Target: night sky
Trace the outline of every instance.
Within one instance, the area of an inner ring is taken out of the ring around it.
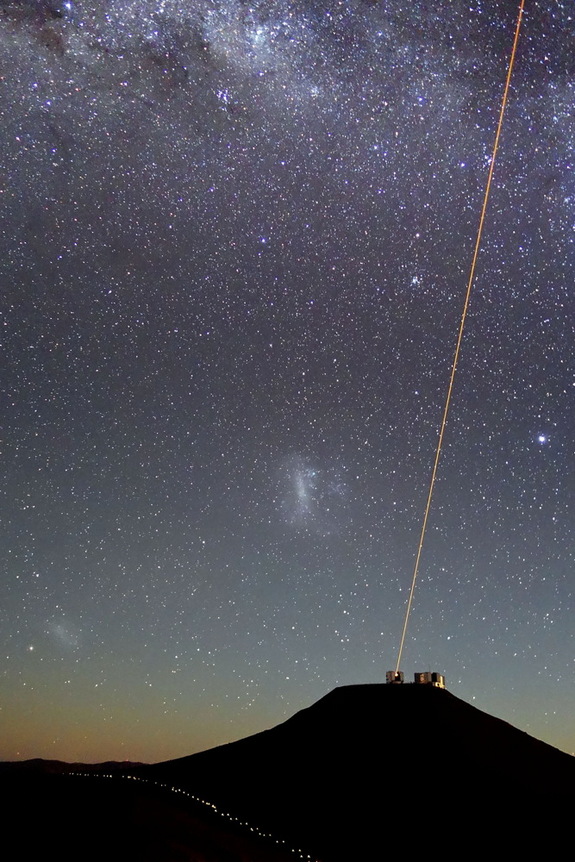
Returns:
[[[518,6],[510,0],[76,0],[0,0],[0,221],[2,482],[1,528],[2,758],[158,760],[181,756],[271,727],[340,685],[382,681],[395,660]],[[452,693],[567,751],[575,751],[575,592],[574,359],[575,167],[575,4],[528,0],[480,258],[402,668],[443,671]]]

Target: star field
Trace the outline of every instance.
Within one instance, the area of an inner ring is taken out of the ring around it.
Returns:
[[[394,664],[517,10],[501,0],[455,0],[417,5],[400,0],[0,0],[0,269],[2,289],[2,439],[2,758],[159,760],[180,756],[272,726],[340,684],[381,681]],[[575,12],[572,3],[528,0],[469,315],[403,663],[404,671],[440,670],[453,693],[568,751],[575,751],[574,636],[575,387],[573,274],[575,259]]]

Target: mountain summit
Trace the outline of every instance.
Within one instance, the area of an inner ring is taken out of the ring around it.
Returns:
[[[496,841],[516,849],[527,834],[529,846],[533,846],[532,824],[536,822],[548,843],[548,826],[555,826],[575,787],[575,759],[470,705],[445,690],[423,685],[357,685],[338,688],[275,728],[212,750],[143,769],[148,776],[193,789],[223,808],[286,837],[295,846],[305,846],[323,860],[377,859],[385,836],[406,830],[412,847],[429,842],[431,836],[462,839],[473,834],[473,844]]]

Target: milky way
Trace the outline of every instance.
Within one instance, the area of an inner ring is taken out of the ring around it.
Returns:
[[[394,662],[516,15],[514,4],[497,0],[408,3],[403,0],[261,0],[85,0],[0,0],[0,124],[3,478],[2,531],[3,757],[122,758],[154,760],[181,755],[271,726],[339,684],[381,681]],[[575,445],[573,345],[575,18],[572,2],[528,2],[403,667],[443,671],[452,692],[567,750],[575,750],[573,726]]]

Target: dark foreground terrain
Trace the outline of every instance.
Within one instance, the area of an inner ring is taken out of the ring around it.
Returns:
[[[335,862],[383,859],[398,852],[419,853],[435,848],[446,858],[494,858],[526,852],[550,853],[570,842],[570,823],[575,775],[575,759],[480,711],[443,690],[422,686],[365,685],[339,688],[277,727],[240,741],[185,758],[151,766],[129,764],[88,768],[40,761],[3,765],[0,772],[4,789],[5,840],[15,843],[15,858],[34,859],[56,855],[58,859],[187,860],[191,862],[270,862],[304,858]]]

